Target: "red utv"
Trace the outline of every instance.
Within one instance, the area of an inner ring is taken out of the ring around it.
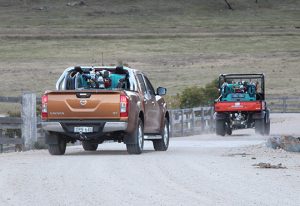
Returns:
[[[215,102],[214,106],[216,123],[216,134],[223,136],[226,134],[231,135],[233,130],[249,128],[255,128],[256,134],[265,135],[269,135],[270,131],[270,113],[265,100],[265,81],[264,74],[221,74],[219,77],[219,86],[220,96]]]

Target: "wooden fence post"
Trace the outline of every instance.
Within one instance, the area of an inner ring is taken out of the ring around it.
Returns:
[[[192,135],[196,134],[195,133],[195,112],[193,107],[191,110],[192,116],[191,127]]]
[[[3,144],[0,144],[0,153],[4,152],[3,151]],[[2,135],[3,131],[4,130],[0,129],[0,138],[2,138]]]
[[[204,109],[205,108],[201,107],[201,132],[204,132],[205,128],[205,116]]]
[[[184,136],[184,119],[183,121],[184,117],[184,111],[185,110],[181,109],[181,136]]]
[[[287,111],[287,98],[285,97],[283,97],[283,113],[286,113]]]
[[[35,93],[31,93],[27,92],[29,93],[24,93],[22,96],[22,106],[21,117],[23,122],[22,127],[22,138],[24,142],[24,149],[27,150],[33,149],[34,145],[34,144],[37,140],[37,127],[36,106],[36,95]]]
[[[210,132],[213,132],[214,130],[214,107],[211,107],[210,116]]]

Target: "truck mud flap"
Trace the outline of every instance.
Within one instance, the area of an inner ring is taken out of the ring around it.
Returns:
[[[126,135],[125,135],[124,139],[124,143],[127,144],[136,144],[136,141],[134,137],[133,139],[133,135],[128,134]]]
[[[135,124],[132,124],[128,125],[127,131],[125,136],[124,137],[123,142],[126,144],[135,144],[137,143],[137,139],[136,139],[134,134],[136,131],[137,126],[139,117],[138,116],[137,114],[134,118],[136,119],[132,122],[135,122]]]
[[[59,142],[59,136],[57,134],[50,132],[46,132],[45,139],[45,143],[49,145],[50,144],[58,144]]]

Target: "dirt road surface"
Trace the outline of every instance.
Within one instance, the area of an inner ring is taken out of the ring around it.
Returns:
[[[206,134],[188,137],[172,138],[169,150],[165,152],[155,152],[150,142],[146,144],[145,152],[141,155],[127,155],[124,144],[108,143],[99,146],[97,152],[86,152],[79,146],[68,147],[65,156],[50,156],[46,150],[0,154],[0,205],[139,205],[300,205],[300,154],[270,149],[265,146],[266,137],[256,136],[252,130],[234,131],[233,136],[219,137],[210,134]],[[292,114],[272,114],[272,134],[290,134],[299,135],[300,115]],[[267,169],[257,168],[252,165],[262,162],[276,164],[282,163],[288,169]]]

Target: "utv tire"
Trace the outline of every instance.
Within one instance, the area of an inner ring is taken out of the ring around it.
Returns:
[[[169,143],[169,122],[167,118],[165,118],[164,121],[164,126],[163,130],[161,134],[162,138],[157,140],[153,140],[153,144],[155,151],[166,151],[168,149]]]
[[[144,139],[143,124],[142,120],[139,118],[137,126],[133,134],[133,138],[134,138],[136,143],[134,144],[126,144],[128,154],[141,154],[143,150],[144,144]]]
[[[226,129],[225,120],[221,119],[222,120],[216,120],[216,134],[221,136],[225,136],[226,132]]]
[[[230,128],[227,124],[226,127],[226,132],[228,135],[232,135],[232,128]]]
[[[48,150],[51,155],[61,155],[65,154],[66,148],[66,140],[61,137],[58,137],[58,144],[49,144],[48,146]]]
[[[265,123],[265,130],[264,134],[266,135],[270,135],[270,120],[267,121],[269,122]]]
[[[83,141],[82,144],[84,150],[87,151],[96,151],[98,147],[98,144],[96,143],[92,143]]]
[[[265,123],[264,119],[259,119],[255,120],[255,133],[260,135],[264,135],[265,133]]]

